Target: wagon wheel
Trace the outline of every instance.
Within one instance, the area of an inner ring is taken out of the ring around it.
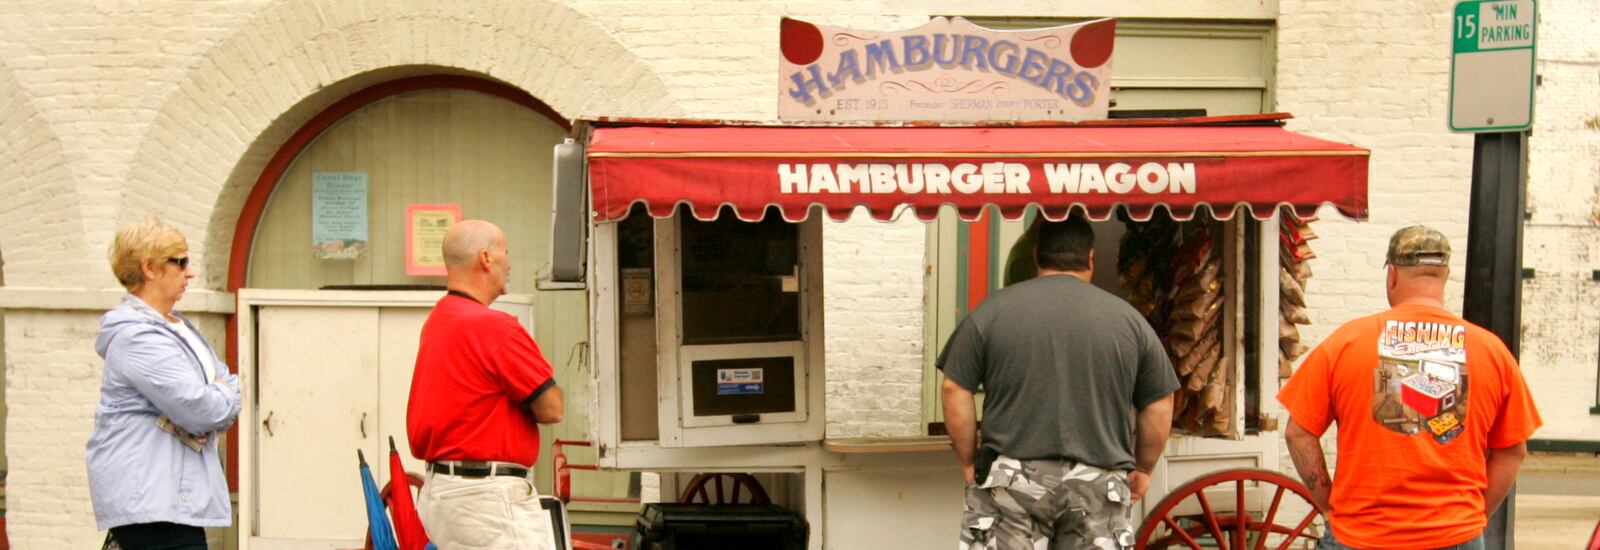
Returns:
[[[1285,535],[1275,549],[1286,550],[1298,540],[1304,539],[1315,542],[1317,537],[1306,532],[1318,512],[1311,493],[1299,482],[1274,471],[1259,469],[1233,469],[1213,473],[1186,483],[1160,501],[1145,518],[1137,534],[1137,548],[1154,550],[1172,547],[1195,549],[1214,548],[1221,550],[1265,549],[1269,534]],[[1214,511],[1204,491],[1213,488],[1224,490],[1230,482],[1234,493],[1235,514],[1221,514]],[[1282,522],[1279,512],[1286,496],[1298,497],[1313,510],[1291,524]],[[1246,504],[1246,483],[1255,483],[1263,493],[1273,492],[1270,505],[1260,514],[1249,513]],[[1191,497],[1197,500],[1201,513],[1188,515],[1172,515],[1176,508]]]
[[[679,498],[680,502],[713,505],[736,504],[770,504],[770,499],[758,480],[749,474],[741,473],[703,473],[695,476],[685,488]],[[748,497],[747,501],[741,502],[741,497]]]

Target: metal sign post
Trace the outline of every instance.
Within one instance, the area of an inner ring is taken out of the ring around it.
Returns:
[[[1537,0],[1461,0],[1455,5],[1453,23],[1449,124],[1451,131],[1475,133],[1465,281],[1464,318],[1495,333],[1515,356],[1520,353],[1520,313],[1523,223],[1527,164],[1527,136],[1533,120],[1537,18]],[[1514,549],[1515,486],[1501,507],[1491,514],[1484,534],[1488,548]]]
[[[1466,261],[1464,315],[1466,319],[1495,333],[1505,344],[1514,356],[1519,354],[1522,241],[1522,226],[1525,201],[1526,134],[1522,132],[1508,133],[1485,133],[1477,135],[1474,154]],[[1491,515],[1485,534],[1489,548],[1512,549],[1516,491],[1514,487],[1502,507]]]

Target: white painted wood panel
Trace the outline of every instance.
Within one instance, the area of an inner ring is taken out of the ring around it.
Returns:
[[[366,453],[378,484],[389,481],[386,436],[394,436],[407,471],[422,472],[422,462],[412,458],[405,438],[405,418],[421,327],[442,293],[407,291],[307,291],[247,289],[241,291],[241,367],[246,389],[246,410],[241,415],[241,425],[254,427],[241,441],[243,486],[241,490],[241,548],[346,548],[356,545],[365,528],[360,487],[350,451],[358,447]],[[516,317],[525,328],[535,320],[532,295],[516,294],[504,296],[492,306]],[[318,421],[316,436],[281,438],[280,424],[285,412],[298,425],[305,416]],[[610,490],[618,478],[626,490],[626,474],[605,473],[590,486]],[[304,498],[311,498],[337,512],[305,512]],[[309,395],[310,387],[336,396]],[[270,413],[272,433],[263,424]],[[342,407],[328,404],[341,399]],[[591,516],[609,522],[609,516]]]
[[[939,467],[875,468],[824,472],[824,525],[827,548],[831,550],[872,550],[890,548],[948,548],[954,546],[958,538],[964,495],[963,483],[958,469],[952,465]]]
[[[359,447],[373,463],[385,458],[378,443],[379,314],[376,308],[274,307],[260,310],[257,423],[256,430],[258,501],[256,535],[267,538],[330,539],[359,539],[365,532],[364,508],[355,452]]]
[[[406,470],[418,474],[424,473],[424,462],[413,458],[408,444],[406,428],[406,414],[409,402],[409,393],[422,326],[431,310],[430,308],[378,308],[379,360],[377,371],[379,436],[379,445],[384,455],[381,465],[375,464],[374,474],[378,476],[380,486],[391,478],[387,452],[387,438],[393,437]]]

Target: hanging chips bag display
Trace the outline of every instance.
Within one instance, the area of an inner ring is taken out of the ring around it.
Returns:
[[[1279,374],[1281,379],[1291,376],[1294,362],[1310,350],[1301,340],[1301,336],[1297,325],[1305,325],[1311,322],[1307,312],[1306,285],[1312,274],[1308,261],[1316,256],[1310,249],[1310,241],[1318,238],[1309,224],[1317,218],[1298,219],[1288,208],[1280,213],[1280,269],[1279,276],[1280,296],[1279,315],[1280,319],[1279,334]]]
[[[1159,216],[1146,222],[1127,221],[1119,255],[1119,277],[1130,303],[1149,321],[1165,345],[1181,385],[1175,397],[1174,426],[1182,431],[1202,435],[1231,434],[1231,409],[1217,400],[1231,384],[1226,367],[1221,326],[1226,305],[1223,281],[1225,274],[1219,237],[1222,233],[1220,222],[1198,218],[1184,223]],[[1204,399],[1207,392],[1214,395]]]
[[[1233,361],[1222,330],[1228,305],[1226,293],[1227,268],[1222,251],[1223,223],[1204,217],[1182,222],[1158,215],[1145,223],[1126,219],[1118,260],[1119,281],[1130,304],[1145,317],[1162,340],[1181,383],[1174,397],[1174,428],[1185,434],[1232,437],[1240,427],[1234,425],[1236,370],[1228,367]],[[1278,272],[1279,300],[1278,360],[1280,376],[1288,376],[1296,360],[1310,350],[1301,340],[1299,326],[1310,323],[1305,287],[1312,274],[1308,261],[1315,257],[1309,242],[1318,237],[1308,224],[1316,218],[1300,219],[1286,209],[1279,217],[1280,268]]]

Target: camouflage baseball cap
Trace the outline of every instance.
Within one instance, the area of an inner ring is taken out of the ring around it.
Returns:
[[[1437,230],[1421,225],[1415,225],[1401,229],[1394,233],[1390,240],[1386,256],[1386,264],[1398,266],[1441,266],[1448,265],[1451,252],[1451,247],[1447,238]]]

